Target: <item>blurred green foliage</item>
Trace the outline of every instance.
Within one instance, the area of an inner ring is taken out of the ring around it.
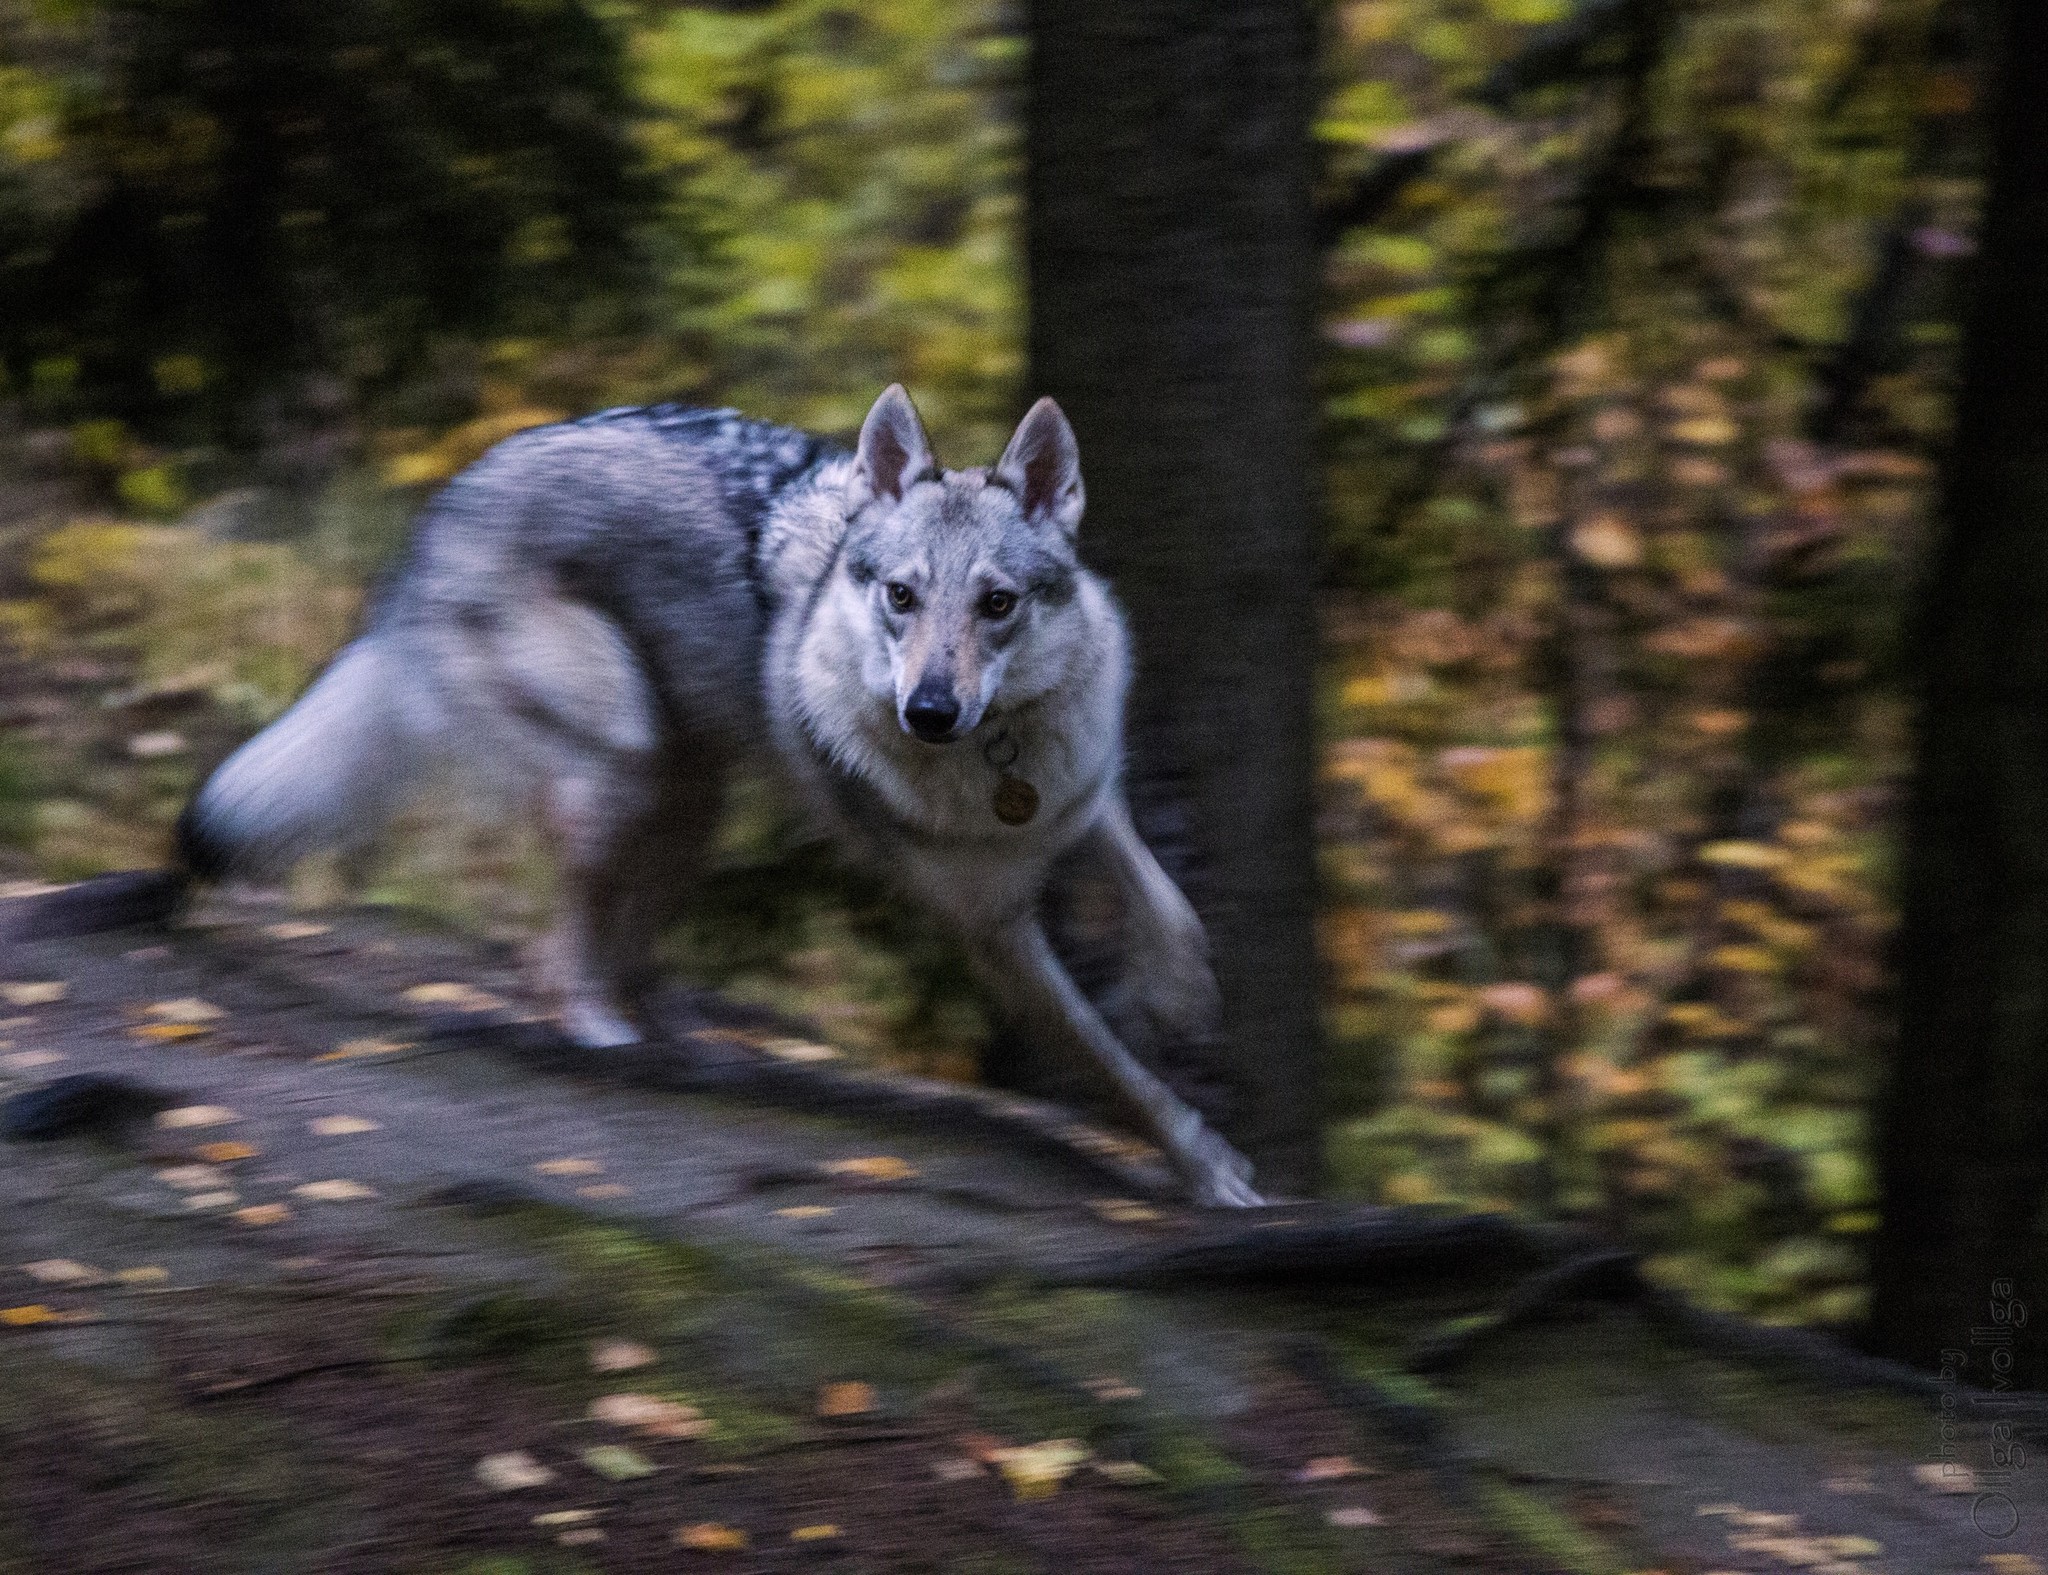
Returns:
[[[1676,1282],[1771,1317],[1852,1317],[1873,1205],[1860,1118],[1877,1061],[1893,790],[1904,761],[1900,628],[1946,404],[1953,280],[1974,205],[1968,41],[1930,0],[1696,0],[1680,8],[1602,0],[1340,0],[1325,9],[1323,418],[1327,658],[1322,806],[1335,1181],[1354,1194],[1592,1216],[1633,1235]],[[283,9],[279,48],[312,52],[291,69],[220,30],[227,6],[0,0],[0,287],[31,307],[0,328],[16,421],[0,434],[22,486],[3,509],[0,698],[15,705],[32,769],[0,770],[0,839],[30,846],[19,868],[68,873],[147,860],[199,763],[284,702],[343,633],[361,582],[396,542],[403,501],[517,428],[609,402],[680,396],[847,434],[884,382],[906,380],[955,463],[989,458],[1023,400],[1018,16],[989,0],[777,0],[708,6],[545,0]],[[750,800],[735,817],[707,915],[677,938],[686,973],[819,1018],[860,1051],[962,1076],[984,1029],[950,958]],[[416,839],[383,888],[516,929],[536,911],[533,860],[499,838]],[[156,228],[51,294],[53,259],[97,235],[87,220],[114,199],[119,224]],[[247,127],[289,164],[255,207],[216,208]],[[299,429],[341,434],[307,465],[264,419],[296,387]],[[204,278],[194,262],[236,223],[263,228],[257,255]],[[188,292],[162,311],[134,282],[160,274]],[[255,442],[238,469],[222,434]]]

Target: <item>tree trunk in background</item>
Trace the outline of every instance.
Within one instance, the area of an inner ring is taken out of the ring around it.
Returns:
[[[1882,1352],[1925,1369],[1942,1365],[1944,1350],[1969,1353],[1964,1382],[2048,1387],[2048,1028],[2048,9],[2031,0],[2001,4],[2003,63],[1992,113],[1992,164],[1974,303],[1966,326],[1957,425],[1944,482],[1944,531],[1931,566],[1921,628],[1918,775],[1907,825],[1899,960],[1900,1025],[1879,1137],[1884,1216],[1876,1256],[1872,1340]],[[2032,1315],[2010,1346],[1971,1340],[1973,1330],[1997,1328],[2016,1300]]]
[[[1131,715],[1132,795],[1142,830],[1183,883],[1208,925],[1226,1003],[1224,1046],[1213,1066],[1221,1086],[1204,1093],[1197,1068],[1166,1066],[1256,1163],[1266,1190],[1306,1190],[1319,1169],[1319,983],[1314,937],[1312,801],[1315,628],[1309,339],[1314,284],[1310,123],[1314,76],[1313,22],[1300,0],[1033,0],[1028,190],[1032,392],[1054,395],[1077,429],[1088,499],[1083,556],[1110,577],[1131,618],[1139,665]]]

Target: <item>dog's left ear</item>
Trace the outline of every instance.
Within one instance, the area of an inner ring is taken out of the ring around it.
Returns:
[[[911,484],[937,476],[938,469],[926,431],[904,387],[893,383],[881,394],[866,417],[856,446],[855,463],[848,490],[849,515],[871,500],[900,501]]]
[[[1024,417],[994,471],[995,478],[1019,497],[1028,522],[1053,525],[1070,538],[1076,534],[1086,504],[1077,441],[1067,418],[1052,398],[1041,398]]]

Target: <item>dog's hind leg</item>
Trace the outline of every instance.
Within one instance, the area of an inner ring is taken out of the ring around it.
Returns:
[[[1023,1030],[1100,1065],[1160,1144],[1199,1202],[1220,1206],[1257,1206],[1265,1201],[1250,1183],[1251,1164],[1206,1124],[1201,1115],[1144,1066],[1113,1033],[1064,968],[1035,916],[1026,914],[971,940],[971,949],[985,982],[1017,1017]]]

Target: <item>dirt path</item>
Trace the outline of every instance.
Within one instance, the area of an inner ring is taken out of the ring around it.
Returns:
[[[598,1062],[565,1056],[523,1013],[505,957],[349,915],[318,929],[275,911],[224,909],[199,928],[17,949],[0,962],[0,1094],[19,1125],[63,1126],[54,1079],[107,1077],[150,1095],[0,1150],[0,1571],[555,1571],[675,1568],[1001,1571],[1819,1570],[1954,1575],[2048,1546],[2048,1460],[1973,1495],[1935,1493],[1914,1475],[1940,1448],[1934,1401],[1827,1395],[1665,1345],[1625,1310],[1502,1338],[1449,1384],[1426,1387],[1396,1370],[1412,1337],[1494,1293],[1062,1289],[1077,1267],[1210,1238],[1225,1225],[1137,1196],[1159,1179],[1142,1154],[1048,1113],[983,1096],[841,1079],[837,1115],[798,1112],[776,1097],[832,1063],[818,1045],[702,1001],[678,1007],[675,1050]],[[624,1391],[665,1402],[672,1439],[589,1418],[592,1402]],[[1334,1216],[1304,1206],[1227,1226],[1305,1232]],[[644,1366],[595,1372],[594,1341],[644,1346]],[[509,1454],[531,1486],[480,1481],[479,1462]],[[1952,1441],[1957,1459],[1990,1465],[1982,1423]]]

